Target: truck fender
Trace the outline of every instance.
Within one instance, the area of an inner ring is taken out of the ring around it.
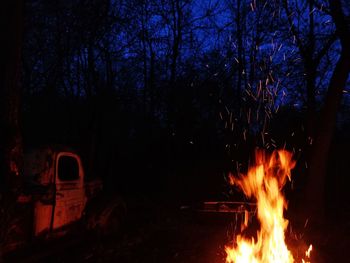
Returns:
[[[87,230],[94,232],[100,235],[110,235],[117,234],[122,232],[122,226],[126,216],[127,211],[125,203],[119,196],[113,196],[103,195],[95,198],[88,203],[85,210],[84,215],[85,226]]]

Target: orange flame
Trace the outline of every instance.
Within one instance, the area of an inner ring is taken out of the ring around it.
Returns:
[[[257,216],[260,223],[260,229],[257,234],[257,240],[245,238],[238,234],[235,247],[226,246],[225,250],[227,255],[226,260],[227,263],[294,263],[293,254],[289,251],[285,242],[285,232],[289,222],[283,216],[284,209],[287,209],[287,203],[281,191],[287,180],[291,178],[291,170],[295,167],[295,163],[290,152],[283,150],[274,151],[271,155],[267,155],[263,150],[258,150],[255,156],[255,166],[249,168],[247,176],[241,176],[237,178],[230,175],[229,180],[232,185],[237,185],[244,193],[247,197],[256,199],[257,203]],[[308,249],[305,257],[309,259],[312,246]],[[301,260],[306,263],[310,261]]]

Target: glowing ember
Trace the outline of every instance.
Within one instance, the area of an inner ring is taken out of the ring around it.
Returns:
[[[284,209],[287,209],[287,203],[281,191],[286,182],[291,176],[291,171],[294,167],[295,163],[290,152],[283,150],[276,151],[269,155],[265,154],[265,151],[256,151],[255,162],[255,166],[249,168],[247,176],[241,176],[237,178],[230,175],[230,183],[239,187],[247,197],[256,199],[257,203],[257,214],[260,225],[260,229],[257,234],[257,240],[252,239],[248,239],[238,234],[234,247],[228,246],[225,248],[227,254],[226,263],[290,263],[294,262],[293,254],[289,251],[285,242],[285,232],[289,222],[283,216]],[[309,263],[312,246],[305,252],[305,259],[301,259],[303,263]]]

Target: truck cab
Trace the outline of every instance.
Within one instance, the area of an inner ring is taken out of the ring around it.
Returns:
[[[91,183],[86,183],[84,170],[80,156],[74,151],[67,148],[47,147],[31,151],[25,155],[25,162],[24,167],[25,171],[24,175],[28,185],[27,192],[31,196],[33,207],[33,232],[34,236],[39,236],[45,233],[50,233],[65,229],[69,225],[81,219],[88,200],[98,190],[102,190],[102,183],[98,180]]]
[[[120,227],[126,213],[126,206],[122,199],[114,194],[102,192],[102,183],[101,179],[87,180],[82,161],[79,155],[72,149],[60,146],[47,146],[28,151],[24,157],[24,166],[21,192],[17,197],[15,213],[12,217],[12,224],[9,228],[9,232],[2,247],[3,254],[10,253],[34,241],[62,236],[74,229],[97,233],[104,235],[115,234],[121,231]],[[71,226],[80,224],[79,229]]]

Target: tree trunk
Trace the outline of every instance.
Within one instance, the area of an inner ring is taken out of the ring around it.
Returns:
[[[22,140],[19,123],[20,115],[20,96],[21,92],[20,77],[20,66],[22,42],[22,23],[23,1],[6,1],[1,8],[2,12],[1,17],[4,21],[5,29],[4,27],[2,42],[4,45],[2,49],[3,54],[1,61],[0,113],[0,169],[1,179],[4,183],[0,184],[8,190],[17,175],[18,176],[21,169],[22,153]]]
[[[342,96],[350,70],[350,41],[347,36],[349,35],[349,30],[342,12],[340,1],[335,0],[330,2],[331,4],[332,16],[337,28],[337,33],[341,41],[342,46],[342,50],[331,79],[327,93],[325,103],[321,112],[321,116],[316,133],[315,142],[311,150],[308,175],[308,180],[306,188],[306,215],[312,219],[319,221],[324,218],[325,200],[325,186],[326,174],[329,151],[334,131],[336,126],[337,112],[341,102]]]
[[[237,37],[238,55],[237,53],[238,59],[238,68],[236,96],[238,100],[240,107],[241,102],[242,88],[242,84],[243,64],[243,59],[244,61],[243,54],[244,54],[243,49],[243,27],[241,24],[241,1],[239,0],[237,1],[236,18],[236,23]]]
[[[328,155],[336,123],[337,111],[341,101],[344,88],[348,77],[350,66],[350,52],[344,49],[334,71],[328,91],[325,104],[321,114],[322,118],[320,120],[314,145],[311,152],[311,157],[309,165],[309,175],[306,193],[307,209],[311,216],[322,216],[324,212],[324,193]]]
[[[22,140],[19,123],[20,109],[20,95],[21,91],[20,80],[20,64],[22,33],[22,23],[23,1],[13,1],[9,0],[2,4],[0,14],[4,27],[2,31],[2,41],[3,45],[0,66],[1,77],[0,78],[0,157],[0,250],[0,262],[2,262],[3,247],[6,243],[10,229],[10,225],[13,221],[14,205],[20,184],[19,183],[22,160]]]
[[[179,0],[173,0],[172,3],[173,28],[172,30],[173,36],[172,52],[171,63],[171,70],[170,81],[171,85],[174,85],[177,75],[177,62],[179,57],[180,51],[180,46],[182,39],[182,11]]]

